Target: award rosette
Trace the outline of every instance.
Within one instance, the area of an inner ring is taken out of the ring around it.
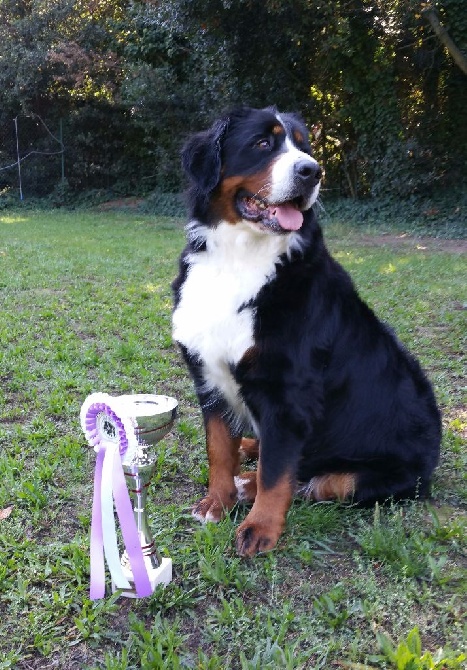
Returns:
[[[114,397],[104,393],[92,393],[83,403],[80,415],[81,425],[89,444],[96,452],[90,550],[90,599],[104,598],[105,592],[105,560],[111,574],[113,590],[121,590],[121,594],[130,597],[143,597],[151,595],[157,583],[169,583],[172,575],[172,564],[169,558],[161,558],[158,553],[147,522],[145,501],[150,480],[155,468],[156,460],[152,460],[146,449],[160,440],[171,428],[176,417],[177,401],[167,396],[140,394]],[[121,558],[119,553],[115,520],[114,506],[120,525],[125,551]]]

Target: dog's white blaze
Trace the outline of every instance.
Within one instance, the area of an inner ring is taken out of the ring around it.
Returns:
[[[254,298],[265,282],[275,274],[275,265],[280,255],[287,252],[294,243],[293,236],[267,235],[253,229],[247,221],[233,225],[222,222],[214,229],[208,230],[206,234],[206,250],[190,255],[188,275],[181,289],[180,301],[173,315],[173,337],[191,352],[198,354],[203,362],[203,375],[207,389],[219,389],[234,413],[240,419],[252,420],[239,394],[239,389],[229,367],[238,363],[248,348],[253,345],[253,309],[248,307],[240,308]]]
[[[272,186],[269,198],[269,202],[283,202],[288,200],[293,190],[294,166],[298,161],[305,160],[309,162],[311,167],[318,169],[319,165],[317,161],[306,153],[297,148],[289,136],[287,136],[285,142],[285,150],[274,164],[272,172]],[[308,200],[303,209],[309,209],[317,200],[320,188],[320,182],[313,190]],[[285,128],[285,124],[278,113],[276,117],[281,125]]]
[[[286,149],[275,162],[272,169],[271,182],[271,191],[268,198],[271,203],[287,201],[290,197],[294,190],[294,167],[297,162],[307,161],[314,170],[319,168],[317,161],[307,154],[299,150],[287,136],[285,143]],[[320,185],[318,184],[313,190],[308,200],[304,209],[308,209],[317,199]]]

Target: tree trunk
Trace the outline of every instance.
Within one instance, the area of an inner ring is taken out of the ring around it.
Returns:
[[[446,48],[453,59],[460,69],[467,75],[467,56],[463,54],[453,41],[445,27],[440,22],[434,8],[429,7],[421,11],[423,15],[428,21],[434,32],[438,38]]]

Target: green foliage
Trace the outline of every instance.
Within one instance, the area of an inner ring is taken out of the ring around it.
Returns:
[[[415,577],[419,579],[432,580],[441,579],[442,569],[447,560],[440,549],[426,533],[412,529],[404,514],[403,508],[396,508],[388,512],[377,505],[375,508],[372,527],[363,523],[361,530],[353,536],[364,552],[364,553],[374,560],[381,560],[396,574],[402,577]],[[410,518],[410,509],[407,514]]]
[[[331,199],[324,192],[323,197],[324,211],[319,214],[322,225],[339,222],[347,227],[351,227],[362,230],[367,229],[378,230],[384,233],[397,231],[402,234],[415,234],[419,236],[462,238],[467,237],[467,189],[453,187],[431,193],[429,197],[419,195],[404,199],[396,199],[390,196],[362,200],[358,201],[347,198]]]
[[[433,33],[418,0],[359,0],[329,3],[305,0],[291,2],[263,1],[173,0],[162,2],[96,0],[92,3],[79,0],[16,2],[5,0],[0,6],[0,134],[18,113],[38,113],[55,129],[63,118],[69,193],[98,188],[120,195],[180,192],[182,185],[178,156],[182,141],[191,130],[203,127],[228,106],[241,102],[258,106],[277,104],[281,109],[301,111],[311,127],[316,153],[326,172],[326,186],[332,194],[356,197],[369,196],[398,201],[416,196],[429,197],[453,184],[466,184],[467,126],[463,121],[467,102],[465,76]],[[461,50],[467,50],[467,24],[463,0],[444,0],[435,4],[440,18]],[[30,174],[29,196],[49,193],[58,182],[57,166],[37,160],[23,165]],[[8,131],[0,145],[0,168],[11,163],[15,153],[14,136]],[[0,172],[0,188],[11,188],[15,181],[15,171]],[[56,192],[57,205],[68,194]]]
[[[131,617],[130,624],[130,646],[132,655],[138,659],[138,667],[142,670],[149,670],[156,668],[171,670],[178,670],[186,666],[184,662],[182,649],[186,637],[180,634],[177,622],[173,624],[163,620],[158,613],[155,618],[149,630],[143,621],[139,620],[135,617]]]
[[[336,586],[328,593],[324,593],[314,600],[313,606],[314,614],[322,619],[326,624],[332,628],[336,628],[345,624],[347,620],[352,613],[345,605],[345,590],[340,586]]]
[[[385,657],[389,660],[394,668],[398,670],[442,670],[455,669],[460,670],[465,667],[464,663],[467,659],[467,654],[458,654],[447,651],[440,648],[433,654],[429,651],[422,653],[422,644],[418,628],[416,627],[410,631],[405,640],[396,646],[392,643],[389,637],[383,633],[377,631],[377,640]]]

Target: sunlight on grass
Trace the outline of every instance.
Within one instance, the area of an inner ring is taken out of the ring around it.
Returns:
[[[386,263],[380,267],[380,273],[390,275],[396,272],[401,271],[407,273],[411,272],[411,267],[417,267],[420,263],[420,259],[424,257],[413,255],[409,256],[400,256],[396,261],[393,257],[390,262]],[[393,256],[395,254],[390,254]]]
[[[0,223],[11,224],[25,223],[29,221],[30,219],[23,216],[0,216]]]
[[[396,272],[397,270],[396,266],[392,263],[388,263],[387,265],[380,268],[380,272],[383,274],[391,274]]]
[[[166,290],[167,287],[161,284],[156,284],[148,283],[144,285],[144,290],[151,294],[160,293],[162,290]]]
[[[345,263],[353,265],[357,265],[365,263],[365,259],[362,255],[358,256],[353,252],[347,251],[337,251],[332,255],[340,262]]]

